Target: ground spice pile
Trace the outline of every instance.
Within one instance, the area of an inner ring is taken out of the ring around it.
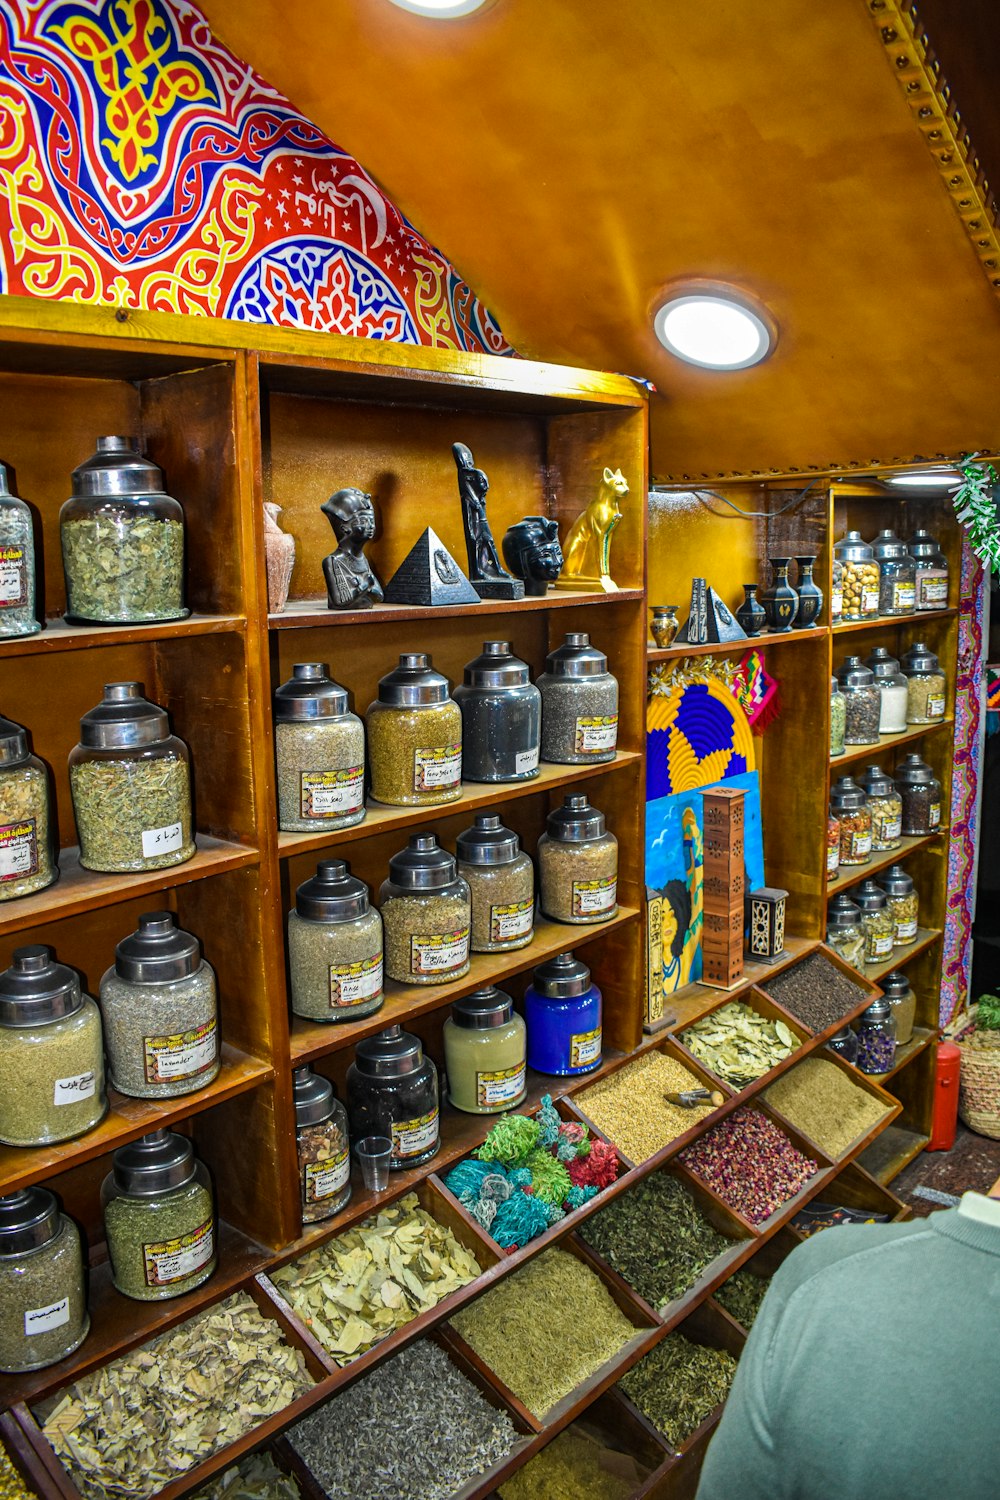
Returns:
[[[608,1448],[574,1424],[549,1443],[527,1464],[499,1487],[500,1500],[628,1500],[650,1472],[630,1456]]]
[[[714,1108],[710,1103],[687,1109],[668,1103],[664,1096],[667,1092],[680,1092],[703,1087],[701,1080],[671,1056],[653,1050],[574,1096],[574,1102],[602,1133],[618,1147],[626,1158],[635,1163],[644,1161],[703,1119]]]
[[[420,1207],[416,1195],[411,1193],[386,1209],[275,1272],[272,1279],[293,1309],[340,1365],[349,1364],[386,1337],[479,1276],[482,1269],[474,1256],[448,1229]]]
[[[793,1197],[818,1170],[818,1163],[803,1156],[775,1124],[757,1110],[743,1108],[721,1121],[683,1151],[679,1159],[726,1203],[751,1223],[760,1224],[784,1203]]]
[[[450,1324],[536,1417],[543,1418],[552,1407],[619,1352],[636,1331],[596,1274],[571,1253],[553,1247],[455,1315]]]
[[[765,1091],[766,1100],[793,1125],[834,1159],[840,1157],[854,1142],[888,1114],[891,1108],[866,1092],[842,1069],[832,1062],[810,1057],[798,1064]]]
[[[227,1470],[210,1484],[197,1492],[193,1500],[300,1500],[301,1493],[297,1481],[278,1467],[268,1452],[262,1451],[250,1455],[235,1466]]]
[[[36,1500],[34,1492],[28,1488],[18,1471],[13,1464],[4,1448],[0,1444],[0,1500]]]
[[[376,1368],[289,1429],[287,1438],[331,1500],[447,1500],[473,1480],[507,1458],[518,1438],[507,1414],[497,1410],[451,1362],[439,1345],[419,1341]]]
[[[594,1249],[651,1305],[660,1309],[689,1290],[718,1256],[733,1248],[734,1241],[719,1232],[705,1219],[689,1192],[672,1175],[656,1171],[581,1224],[578,1234]]]
[[[751,1328],[770,1285],[770,1278],[761,1277],[744,1268],[727,1279],[714,1293],[714,1299],[742,1325],[747,1331]]]
[[[869,996],[869,992],[846,976],[822,953],[814,953],[766,982],[766,993],[806,1027],[817,1033],[841,1020]]]
[[[678,1333],[671,1333],[621,1379],[619,1387],[674,1448],[678,1448],[728,1395],[737,1367],[737,1360],[726,1351],[695,1344]]]

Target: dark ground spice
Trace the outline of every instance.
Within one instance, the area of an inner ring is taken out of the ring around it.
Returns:
[[[848,978],[822,953],[814,953],[766,982],[766,993],[796,1019],[816,1033],[822,1031],[845,1016],[865,999],[869,992]]]

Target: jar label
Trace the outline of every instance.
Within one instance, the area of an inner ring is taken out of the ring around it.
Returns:
[[[869,941],[869,950],[868,961],[877,961],[890,955],[893,947],[894,934],[879,934],[871,937]]]
[[[523,1061],[517,1067],[488,1072],[477,1072],[477,1100],[480,1108],[500,1108],[519,1102],[525,1090],[526,1080],[526,1066]]]
[[[916,592],[915,583],[904,581],[893,582],[892,589],[892,606],[893,610],[908,611],[915,609],[916,599]]]
[[[92,1097],[96,1094],[96,1074],[94,1070],[54,1080],[54,1092],[53,1101],[55,1107],[75,1104]]]
[[[574,916],[592,915],[614,911],[617,899],[617,878],[590,881],[572,882],[572,912]]]
[[[863,588],[861,594],[861,612],[864,614],[877,614],[879,606],[879,589]]]
[[[599,1027],[588,1032],[571,1035],[570,1040],[570,1068],[584,1067],[596,1062],[601,1058],[602,1044],[602,1029]]]
[[[47,1306],[24,1311],[24,1331],[26,1336],[30,1336],[54,1329],[68,1324],[70,1320],[69,1298],[66,1296]]]
[[[840,862],[840,852],[839,843],[829,845],[827,851],[827,874],[834,874],[839,870]]]
[[[419,1118],[407,1121],[391,1123],[391,1136],[393,1144],[393,1155],[398,1161],[421,1155],[437,1144],[439,1131],[437,1107]]]
[[[363,807],[364,781],[363,765],[337,770],[301,773],[301,817],[306,818],[324,818],[354,812]]]
[[[143,1042],[145,1079],[151,1084],[193,1077],[212,1068],[218,1054],[217,1023],[214,1018],[199,1027],[182,1033],[145,1037]]]
[[[948,595],[948,577],[924,577],[920,579],[920,597],[919,602],[922,607],[943,607],[947,605]]]
[[[901,838],[901,815],[893,818],[884,818],[878,817],[873,820],[873,847],[889,847]]]
[[[843,611],[843,587],[841,582],[833,585],[831,596],[831,619],[834,623],[841,618]]]
[[[38,873],[38,854],[36,819],[25,819],[18,822],[0,826],[0,881],[10,881]]]
[[[895,931],[895,942],[906,942],[911,941],[916,938],[918,930],[918,923],[916,918],[897,921]]]
[[[849,836],[847,850],[847,857],[855,861],[871,854],[872,838],[870,829],[851,832]]]
[[[946,700],[944,694],[937,694],[933,695],[929,695],[926,701],[926,715],[929,720],[944,717]]]
[[[383,955],[379,953],[367,959],[347,964],[329,966],[330,1008],[347,1008],[367,1002],[381,995],[383,990]]]
[[[447,933],[411,937],[411,955],[410,972],[415,975],[450,973],[463,967],[468,960],[470,928],[466,928]]]
[[[539,747],[515,753],[515,774],[523,774],[537,769],[539,764]]]
[[[528,935],[532,931],[534,908],[534,901],[530,898],[524,901],[500,905],[493,905],[490,909],[490,943],[512,942]]]
[[[436,748],[416,749],[414,753],[414,787],[416,791],[441,790],[459,786],[461,782],[462,748],[459,743]]]
[[[27,602],[27,568],[23,547],[12,544],[0,545],[0,608],[11,608],[23,605]]]
[[[315,1203],[341,1192],[350,1179],[350,1160],[349,1151],[346,1146],[341,1153],[324,1161],[307,1163],[304,1169],[305,1203]]]
[[[152,830],[144,830],[141,835],[143,858],[150,858],[176,851],[183,846],[183,833],[181,820],[161,828]]]
[[[574,749],[576,754],[603,753],[616,749],[618,730],[618,714],[602,716],[577,718]]]
[[[186,1279],[210,1262],[214,1253],[214,1235],[213,1222],[211,1217],[191,1233],[171,1240],[143,1245],[146,1284],[152,1287],[164,1286]]]
[[[941,814],[940,803],[931,803],[929,807],[929,825],[932,829],[940,826]]]

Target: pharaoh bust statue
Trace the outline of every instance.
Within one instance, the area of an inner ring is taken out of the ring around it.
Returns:
[[[349,487],[337,491],[320,507],[330,522],[337,541],[337,549],[323,560],[323,570],[328,592],[328,607],[334,609],[365,609],[383,601],[383,589],[364,553],[364,546],[373,539],[375,532],[375,513],[370,495],[357,488]]]

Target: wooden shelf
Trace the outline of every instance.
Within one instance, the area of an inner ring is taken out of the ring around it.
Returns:
[[[831,632],[834,637],[897,628],[910,629],[918,639],[919,627],[925,622],[931,622],[953,618],[957,615],[957,608],[946,608],[919,612],[902,616],[878,616],[872,619],[833,626]]]
[[[520,600],[488,600],[444,607],[382,604],[367,610],[331,610],[321,598],[290,600],[282,612],[268,614],[269,629],[278,630],[310,627],[365,624],[390,626],[415,621],[467,616],[484,616],[559,608],[636,602],[643,598],[642,590],[623,588],[612,592],[580,592],[551,590],[543,597],[526,597]]]
[[[913,943],[900,948],[894,948],[892,956],[881,964],[865,966],[864,977],[870,981],[877,983],[886,975],[905,966],[908,962],[931,946],[942,936],[941,929],[926,929],[920,928]]]
[[[843,870],[832,880],[827,882],[826,893],[828,898],[865,880],[879,871],[905,859],[911,853],[936,843],[946,836],[948,829],[942,828],[926,835],[914,836],[903,836],[899,848],[877,854],[863,865],[850,866]]]
[[[883,1086],[929,1046],[937,1040],[939,1034],[936,1028],[923,1028],[915,1026],[910,1040],[901,1046],[897,1046],[893,1067],[883,1075],[874,1076],[871,1080]]]
[[[785,939],[785,955],[773,964],[746,961],[743,978],[730,990],[725,991],[697,982],[688,985],[664,998],[665,1013],[664,1020],[645,1026],[648,1035],[660,1036],[668,1032],[678,1032],[691,1025],[712,1008],[724,1001],[738,998],[755,985],[766,986],[767,980],[774,977],[818,947],[818,941],[787,935]]]
[[[799,643],[825,639],[829,633],[826,627],[815,627],[784,632],[765,632],[753,637],[746,637],[740,640],[700,645],[674,645],[668,648],[659,648],[647,643],[647,659],[650,663],[699,656],[721,656],[773,645]]]
[[[141,625],[101,626],[85,626],[68,624],[62,617],[47,621],[43,630],[35,635],[0,639],[0,658],[55,653],[66,651],[231,632],[243,633],[246,628],[246,618],[241,615],[213,615],[193,613],[184,620]]]
[[[546,763],[540,764],[538,776],[529,781],[504,783],[463,783],[462,797],[450,803],[427,807],[392,807],[367,799],[365,820],[351,827],[319,833],[278,833],[279,858],[283,858],[363,839],[399,829],[425,827],[440,818],[470,813],[542,792],[572,787],[581,780],[627,771],[635,772],[641,767],[642,757],[638,752],[619,751],[613,761],[595,765],[557,765]]]
[[[846,747],[844,755],[832,757],[830,763],[832,775],[836,773],[838,767],[871,758],[876,759],[886,751],[918,742],[927,736],[947,727],[953,732],[954,728],[954,720],[950,717],[931,724],[914,726],[898,733],[880,735],[878,742],[870,745]]]
[[[899,1125],[891,1125],[860,1155],[859,1164],[882,1185],[889,1183],[922,1151],[929,1141],[929,1136]]]

